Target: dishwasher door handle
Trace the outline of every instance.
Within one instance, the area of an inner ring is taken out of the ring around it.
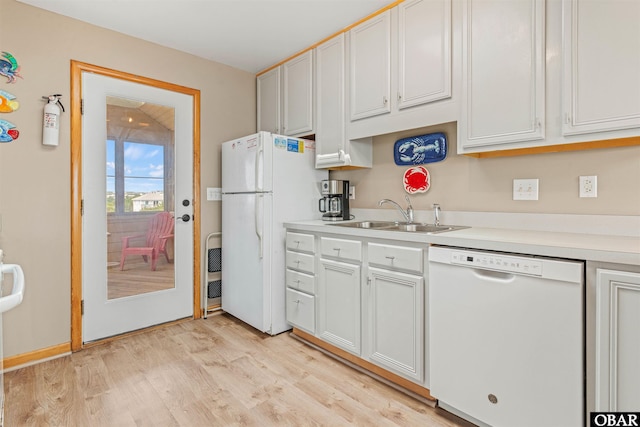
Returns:
[[[474,268],[472,269],[474,276],[481,280],[492,281],[502,283],[509,283],[515,281],[516,275],[512,273],[501,272],[497,271],[481,269]]]

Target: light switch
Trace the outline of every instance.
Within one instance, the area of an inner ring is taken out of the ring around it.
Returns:
[[[221,188],[215,188],[207,187],[207,201],[220,201],[221,199]]]
[[[513,179],[513,200],[538,200],[538,195],[539,179]]]

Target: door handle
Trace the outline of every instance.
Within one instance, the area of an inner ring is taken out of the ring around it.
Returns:
[[[176,220],[180,220],[185,222],[189,222],[191,218],[192,217],[188,214],[184,214],[184,215],[177,217]]]

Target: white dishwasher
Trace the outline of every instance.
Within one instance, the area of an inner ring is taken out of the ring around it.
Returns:
[[[429,309],[430,391],[441,407],[479,425],[518,427],[576,427],[584,425],[584,269],[583,262],[447,247],[434,247],[429,248]]]

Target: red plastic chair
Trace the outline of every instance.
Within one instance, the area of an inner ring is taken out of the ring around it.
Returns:
[[[144,235],[122,236],[122,249],[120,265],[120,270],[123,270],[126,257],[130,255],[141,255],[146,263],[151,257],[151,270],[155,272],[158,256],[163,253],[168,263],[172,262],[169,258],[166,249],[167,241],[173,237],[175,219],[169,212],[162,212],[152,216],[147,233]],[[136,239],[142,238],[146,237],[145,242],[146,246],[130,246],[130,241]]]

